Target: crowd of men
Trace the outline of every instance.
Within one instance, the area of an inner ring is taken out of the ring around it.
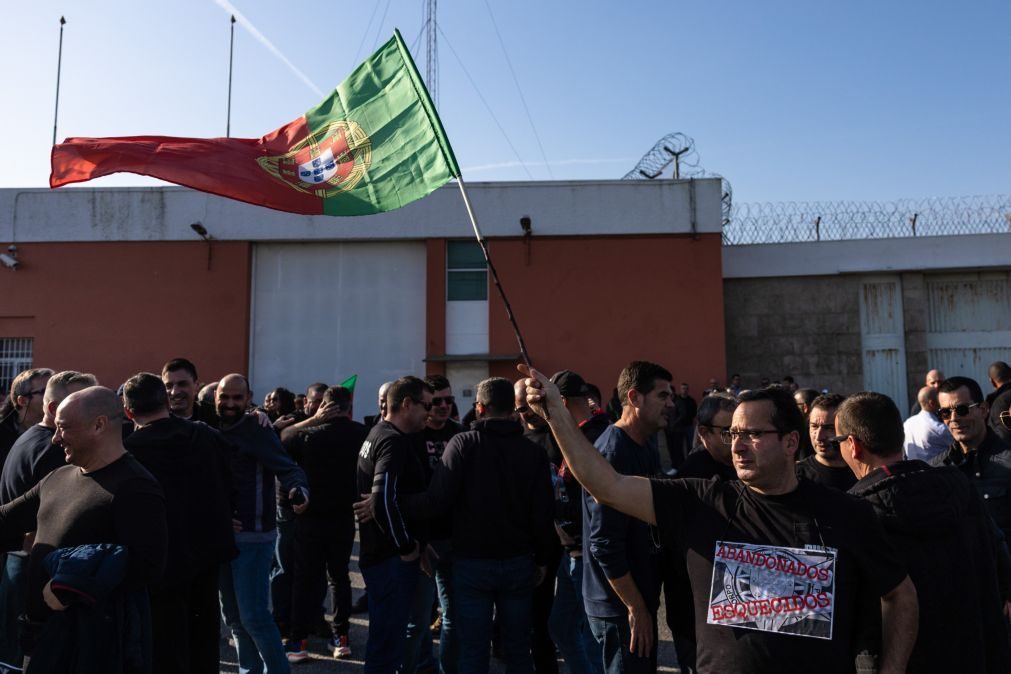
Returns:
[[[309,636],[324,635],[333,658],[364,654],[365,672],[487,672],[493,652],[510,672],[556,673],[559,655],[571,673],[655,672],[661,599],[681,672],[905,672],[1008,672],[1011,601],[1011,366],[997,361],[989,369],[990,395],[973,379],[930,371],[908,416],[879,392],[844,395],[801,388],[789,377],[747,391],[736,374],[724,388],[714,379],[699,402],[660,365],[636,360],[621,371],[610,402],[573,370],[546,375],[526,368],[518,381],[490,377],[476,385],[474,406],[460,418],[452,385],[443,375],[405,376],[380,387],[377,416],[353,421],[353,390],[316,381],[301,394],[274,388],[257,408],[247,378],[237,373],[203,385],[193,363],[180,357],[166,362],[159,375],[139,372],[113,391],[87,373],[39,368],[17,374],[0,412],[0,543],[6,553],[0,583],[0,671],[218,673],[222,619],[234,641],[241,673],[276,674],[310,658]],[[366,644],[352,644],[350,565],[357,521],[369,626]]]

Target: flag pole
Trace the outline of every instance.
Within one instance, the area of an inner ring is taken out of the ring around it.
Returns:
[[[53,139],[52,144],[56,146],[57,132],[58,111],[62,56],[62,46],[64,27],[66,21],[64,16],[60,16],[60,31],[58,55],[58,66],[56,88],[56,95],[54,117]]]
[[[525,343],[519,328],[508,299],[501,284],[496,270],[489,255],[486,243],[481,234],[461,176],[455,176],[471,223],[476,237],[493,280],[505,307],[507,315],[515,334],[523,361],[528,367],[532,367]]]
[[[229,65],[228,88],[227,118],[226,125],[226,137],[230,137],[230,120],[231,104],[232,84],[233,64],[234,42],[234,27],[236,20],[234,15],[231,15],[230,24],[230,50]]]

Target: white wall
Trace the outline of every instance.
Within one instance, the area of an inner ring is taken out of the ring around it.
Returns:
[[[271,387],[284,386],[298,393],[317,380],[333,385],[357,373],[354,418],[376,413],[376,391],[383,382],[408,374],[424,377],[426,250],[421,242],[365,243],[256,244],[254,250],[249,372],[257,403]]]

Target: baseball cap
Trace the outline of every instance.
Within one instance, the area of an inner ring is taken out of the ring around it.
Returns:
[[[583,378],[578,374],[569,370],[564,370],[554,374],[549,380],[558,387],[562,397],[573,397],[586,396],[588,393],[588,388]]]

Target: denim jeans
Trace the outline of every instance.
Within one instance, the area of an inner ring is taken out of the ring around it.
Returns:
[[[231,562],[222,565],[219,583],[219,589],[223,619],[233,634],[239,661],[239,674],[288,674],[290,669],[282,644],[280,635],[269,608],[269,574],[274,553],[274,542],[238,542],[239,556]]]
[[[447,554],[441,557],[436,567],[436,583],[442,618],[440,634],[439,662],[441,674],[457,674],[458,670],[459,649],[458,636],[454,628],[455,599],[452,584],[452,561]]]
[[[20,644],[20,633],[18,617],[26,611],[27,587],[27,569],[28,557],[13,553],[7,553],[3,574],[0,578],[0,627],[0,672],[21,671],[24,656]]]
[[[418,669],[430,669],[437,666],[433,651],[433,642],[430,628],[432,607],[435,599],[436,591],[435,580],[419,572],[406,629],[404,660],[399,670],[404,674],[413,674]]]
[[[292,618],[291,611],[294,569],[295,522],[293,513],[287,513],[279,508],[277,514],[277,536],[273,562],[269,575],[270,583],[272,613],[276,622],[286,630],[290,627]]]
[[[589,626],[602,651],[604,671],[608,674],[651,674],[657,672],[657,637],[656,612],[652,612],[654,647],[650,656],[644,658],[633,654],[629,650],[631,634],[627,616],[601,618],[588,615]]]
[[[398,670],[404,659],[406,640],[406,628],[420,570],[418,561],[405,563],[397,555],[382,562],[361,569],[368,594],[369,627],[364,670],[366,674],[390,674]]]
[[[557,568],[557,589],[549,620],[549,629],[552,638],[570,671],[576,673],[603,674],[603,661],[601,650],[589,628],[583,602],[582,589],[583,562],[581,557],[573,557],[568,554],[564,554]]]
[[[502,560],[484,559],[455,559],[453,563],[454,621],[460,647],[459,670],[468,674],[483,674],[489,672],[490,646],[492,635],[492,613],[494,607],[500,627],[506,670],[509,674],[532,674],[533,662],[530,654],[532,598],[534,575],[534,563],[529,555]]]

